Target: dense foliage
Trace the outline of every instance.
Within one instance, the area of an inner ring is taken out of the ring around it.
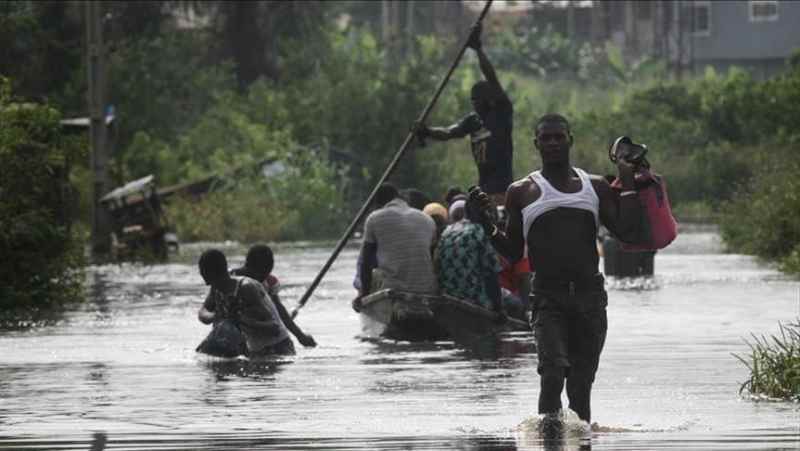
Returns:
[[[188,182],[214,174],[236,174],[223,191],[199,201],[171,201],[166,207],[184,238],[257,240],[336,237],[378,179],[437,85],[463,36],[452,34],[464,26],[453,22],[450,35],[431,33],[442,26],[435,5],[416,2],[403,25],[402,46],[380,31],[380,3],[360,6],[353,2],[311,2],[299,7],[283,2],[152,2],[137,8],[126,2],[108,3],[109,99],[117,113],[111,176],[117,184],[152,173],[162,185]],[[800,120],[800,77],[797,65],[784,76],[762,82],[737,69],[723,75],[709,71],[693,80],[673,81],[661,61],[625,61],[617,48],[576,43],[557,31],[521,20],[516,27],[486,28],[483,42],[515,106],[515,176],[520,177],[538,167],[538,153],[532,148],[532,126],[540,115],[557,110],[573,121],[575,165],[597,173],[613,173],[605,151],[613,138],[624,133],[650,146],[649,160],[667,179],[678,219],[721,220],[723,236],[732,249],[780,260],[788,271],[800,268],[795,200],[796,187],[786,175],[798,160],[796,123]],[[63,111],[83,112],[86,64],[81,58],[81,9],[71,2],[10,2],[0,7],[0,36],[13,37],[14,45],[3,48],[0,71],[12,74],[21,92],[50,99]],[[411,147],[391,180],[404,188],[415,187],[438,199],[449,185],[469,186],[477,179],[467,140]],[[469,111],[469,88],[480,76],[473,53],[468,51],[430,118],[432,125],[450,125]],[[265,159],[280,159],[289,170],[271,179],[235,171],[239,168],[254,168]],[[234,199],[238,209],[261,212],[249,221],[225,219]],[[177,16],[191,10],[204,19],[191,26],[178,25]],[[88,172],[79,166],[73,172],[87,196]],[[190,219],[199,213],[215,219],[204,226]],[[81,215],[88,218],[84,200]]]
[[[71,188],[68,182],[69,166],[79,157],[85,157],[81,141],[62,135],[59,123],[60,113],[47,105],[17,102],[12,98],[9,81],[0,76],[0,143],[0,199],[0,254],[5,262],[0,267],[0,309],[16,306],[40,306],[72,300],[79,298],[83,249],[82,243],[70,229]]]

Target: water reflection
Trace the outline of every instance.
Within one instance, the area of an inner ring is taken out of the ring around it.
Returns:
[[[465,357],[470,359],[485,360],[503,360],[514,361],[528,356],[537,352],[532,332],[511,332],[472,343],[470,346],[465,346],[463,352]]]
[[[105,450],[107,441],[107,436],[105,432],[94,432],[92,440],[89,450],[92,451],[101,451]]]
[[[798,285],[749,257],[719,253],[703,235],[682,234],[674,250],[658,254],[657,290],[646,284],[618,284],[610,278],[609,335],[593,399],[595,418],[609,427],[593,429],[591,446],[576,437],[544,437],[515,427],[535,410],[538,387],[535,346],[529,333],[513,333],[469,347],[451,342],[418,343],[353,339],[360,330],[359,317],[350,310],[352,270],[358,249],[346,249],[303,314],[303,327],[312,331],[322,345],[313,349],[298,348],[298,355],[287,359],[260,361],[211,359],[194,353],[195,345],[208,331],[195,317],[207,289],[197,274],[196,257],[156,266],[110,265],[89,269],[96,277],[87,285],[88,302],[44,313],[28,322],[14,323],[44,326],[0,332],[0,449],[106,449],[432,450],[541,450],[676,449],[751,450],[798,449],[798,405],[787,403],[755,403],[736,394],[748,372],[730,355],[747,351],[740,337],[774,330],[776,322],[797,311]],[[331,252],[329,248],[298,249],[282,248],[276,269],[289,291],[285,299],[295,299]],[[243,250],[231,250],[233,265],[243,260]]]
[[[229,359],[207,358],[203,358],[202,364],[214,377],[215,381],[225,381],[235,378],[249,378],[255,380],[269,380],[273,379],[275,375],[285,367],[291,364],[292,360],[264,359],[251,360],[243,358]]]

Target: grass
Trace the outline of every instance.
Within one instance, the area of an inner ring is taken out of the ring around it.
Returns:
[[[800,401],[800,317],[796,323],[779,324],[780,333],[769,337],[752,335],[753,341],[745,340],[750,349],[749,355],[744,357],[734,354],[750,371],[750,378],[740,386],[740,393],[746,390],[751,394],[775,399]]]

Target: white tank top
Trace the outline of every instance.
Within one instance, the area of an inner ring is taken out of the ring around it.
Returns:
[[[522,210],[523,222],[523,233],[526,240],[531,226],[538,217],[547,212],[559,208],[572,208],[590,211],[594,216],[596,225],[599,226],[599,199],[586,172],[578,168],[572,168],[579,177],[582,186],[580,191],[573,193],[564,193],[554,188],[538,170],[528,176],[539,186],[541,193],[540,197]]]

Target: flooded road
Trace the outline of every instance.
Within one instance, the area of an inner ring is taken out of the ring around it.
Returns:
[[[205,246],[191,245],[172,263],[157,266],[113,265],[92,268],[87,286],[91,299],[33,327],[0,329],[0,449],[80,449],[441,450],[492,450],[579,449],[577,441],[543,442],[521,423],[535,417],[538,379],[530,335],[506,336],[492,352],[476,352],[446,342],[418,344],[361,339],[359,317],[350,308],[356,248],[346,249],[297,319],[301,327],[316,338],[319,346],[283,360],[257,363],[218,361],[193,352],[209,329],[195,319],[206,290],[194,264]],[[778,332],[778,322],[792,321],[800,315],[800,284],[747,256],[722,253],[717,235],[710,229],[686,230],[671,247],[655,256],[656,279],[642,290],[623,282],[609,279],[609,332],[593,395],[593,418],[601,427],[592,436],[591,449],[711,449],[749,450],[800,449],[800,404],[784,402],[757,402],[739,396],[738,389],[749,373],[731,354],[748,352],[743,337]],[[294,245],[276,248],[276,273],[284,285],[283,299],[291,307],[329,255],[330,247]],[[222,246],[234,266],[242,263],[245,247]]]

